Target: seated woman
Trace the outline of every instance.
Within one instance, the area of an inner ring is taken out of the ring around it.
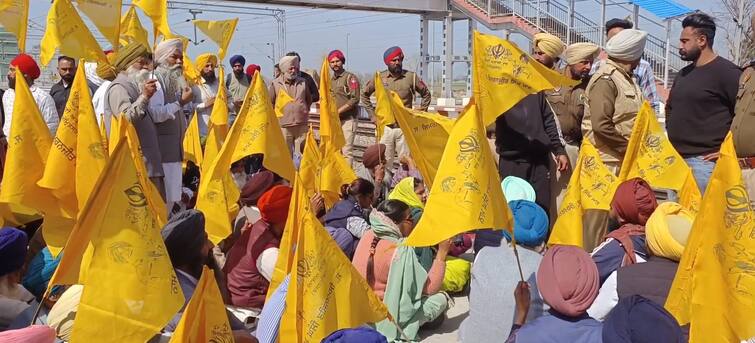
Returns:
[[[619,268],[608,277],[602,286],[598,297],[588,312],[594,319],[603,320],[621,299],[634,295],[640,295],[659,304],[665,304],[691,229],[694,215],[677,203],[667,202],[659,205],[646,224],[646,243],[650,255],[645,263],[638,263]]]
[[[636,178],[625,181],[618,186],[610,206],[609,221],[614,221],[618,224],[618,228],[608,233],[605,241],[592,252],[592,257],[598,268],[600,279],[601,286],[611,273],[623,266],[636,263],[637,261],[644,262],[647,257],[647,251],[645,247],[645,225],[648,219],[657,207],[657,202],[653,191],[646,181],[640,178]]]
[[[426,192],[426,188],[422,179],[415,177],[406,177],[397,183],[394,189],[388,194],[388,199],[393,200],[399,200],[414,208],[424,209],[425,202],[427,198]]]
[[[500,296],[500,291],[515,288],[520,277],[516,256],[510,244],[510,237],[506,235],[500,246],[483,248],[476,256],[472,269],[472,279],[469,297],[469,316],[463,321],[459,330],[459,339],[463,342],[494,342],[508,336],[514,317],[514,299]],[[544,249],[544,242],[548,232],[548,217],[544,210],[534,202],[522,200],[508,202],[514,216],[515,225],[514,230],[519,258],[524,276],[533,290],[527,319],[531,321],[541,316],[547,308],[537,290],[536,271],[541,262]]]
[[[367,220],[367,212],[372,208],[372,204],[374,197],[374,185],[369,181],[362,178],[358,178],[348,185],[344,185],[341,190],[341,200],[334,205],[324,216],[324,225],[326,229],[344,252],[350,259],[353,255],[357,243],[364,233],[371,226]]]
[[[242,308],[260,310],[263,306],[278,255],[280,242],[286,222],[293,189],[287,186],[278,185],[265,192],[257,202],[262,217],[250,229],[244,230],[229,252],[226,263],[223,269],[227,277],[227,285],[232,305]]]
[[[658,342],[677,343],[688,342],[676,319],[661,305],[639,295],[633,295],[622,299],[611,312],[603,323],[602,335],[603,343],[646,342]]]
[[[402,244],[404,240],[413,230],[416,217],[412,217],[409,205],[397,200],[387,200],[370,213],[370,219],[372,228],[366,232],[357,247],[353,261],[355,267],[385,304],[395,320],[409,339],[416,340],[419,327],[442,317],[448,306],[448,298],[440,290],[445,271],[445,260],[449,247],[448,241],[439,244],[437,255],[433,258],[431,248],[416,248]],[[391,323],[382,322],[377,325],[378,331],[392,341],[402,336]]]
[[[602,342],[601,334],[602,324],[587,315],[586,311],[597,296],[599,287],[597,267],[588,254],[580,248],[575,246],[555,245],[548,249],[541,262],[536,275],[538,289],[543,299],[550,307],[549,313],[525,324],[530,302],[529,287],[526,282],[520,282],[515,291],[516,305],[517,310],[508,343],[516,342],[561,343],[579,342],[583,343]]]

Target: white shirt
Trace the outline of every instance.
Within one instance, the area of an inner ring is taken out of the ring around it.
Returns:
[[[164,103],[165,97],[161,84],[157,81],[156,86],[156,91],[149,100],[149,112],[151,115],[154,123],[161,123],[170,120],[175,119],[175,115],[182,109],[178,101],[167,104]]]
[[[206,104],[211,100],[209,99],[216,99],[219,87],[219,80],[217,80],[212,84],[206,83],[203,79],[203,83],[192,87],[196,112],[200,116],[198,121],[200,136],[204,137],[208,135],[209,122],[213,107]],[[229,114],[229,121],[234,108],[232,98],[227,96],[227,106]]]
[[[56,107],[53,98],[46,92],[34,85],[30,86],[30,90],[34,99],[47,126],[53,137],[55,134],[59,125],[59,119]],[[3,132],[6,137],[10,137],[11,125],[15,95],[15,89],[8,89],[3,95],[2,99],[5,116],[5,121],[3,127]]]
[[[97,118],[98,124],[101,124],[101,120],[104,119],[106,131],[109,135],[110,129],[111,117],[112,113],[110,113],[109,106],[106,107],[105,105],[107,101],[106,96],[107,90],[112,82],[105,80],[98,88],[92,96],[92,100],[95,113]]]
[[[279,253],[279,248],[268,248],[263,251],[258,258],[256,264],[257,269],[268,282],[270,282],[276,263]]]

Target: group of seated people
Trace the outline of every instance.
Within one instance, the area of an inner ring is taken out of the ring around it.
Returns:
[[[385,145],[368,146],[354,181],[342,187],[341,200],[326,210],[321,194],[311,197],[311,208],[339,247],[390,311],[401,330],[389,322],[376,323],[374,327],[334,333],[334,342],[379,342],[405,339],[418,340],[420,328],[439,327],[453,303],[451,295],[469,294],[470,311],[459,330],[459,341],[467,342],[543,342],[686,342],[686,332],[663,307],[690,231],[693,215],[675,202],[658,203],[650,186],[641,179],[630,179],[619,186],[610,207],[609,234],[592,255],[575,246],[545,246],[551,225],[547,214],[536,202],[534,189],[526,181],[511,176],[504,179],[501,186],[514,216],[515,247],[507,231],[481,229],[446,240],[434,247],[412,247],[402,244],[422,217],[428,191],[409,157],[402,157],[397,168],[385,168]],[[206,237],[203,213],[190,209],[174,214],[161,233],[187,303],[191,297],[205,265],[213,267],[227,310],[228,317],[236,342],[274,342],[281,311],[266,305],[284,298],[288,277],[277,290],[270,288],[292,197],[291,185],[277,175],[261,167],[246,177],[240,188],[239,213],[230,236],[215,246]],[[37,322],[51,326],[60,342],[69,340],[83,286],[54,287],[49,298],[40,299],[61,257],[53,258],[40,234],[6,227],[0,233],[0,330],[27,328],[39,301],[44,301]],[[167,341],[181,318],[182,309],[152,342]]]

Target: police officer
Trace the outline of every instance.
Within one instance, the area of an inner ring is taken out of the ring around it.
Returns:
[[[333,50],[328,55],[328,59],[330,67],[333,72],[331,79],[331,92],[334,96],[346,143],[343,149],[343,153],[349,163],[353,164],[353,147],[357,125],[356,119],[358,111],[358,105],[360,97],[359,93],[360,87],[358,78],[352,73],[344,70],[345,56],[340,50]]]
[[[601,49],[593,43],[574,43],[567,47],[563,54],[567,65],[562,72],[565,76],[580,83],[574,86],[566,86],[546,91],[548,101],[557,117],[565,144],[565,149],[569,160],[570,168],[562,172],[558,171],[553,179],[554,183],[552,189],[552,199],[556,201],[556,205],[560,206],[573,169],[577,160],[580,146],[582,139],[581,125],[584,112],[585,90],[590,79],[589,75],[594,61]]]
[[[405,107],[412,109],[416,93],[423,97],[419,109],[426,112],[431,102],[431,95],[429,90],[425,83],[414,73],[403,69],[404,54],[400,47],[394,46],[386,50],[383,56],[385,65],[389,68],[379,73],[385,88],[388,92],[395,92],[401,99]],[[386,129],[380,143],[386,144],[386,158],[387,166],[392,166],[397,149],[400,156],[408,154],[408,149],[405,144],[401,130],[394,124]],[[375,92],[375,88],[372,78],[366,84],[361,96],[361,101],[364,107],[373,114],[372,117],[374,121],[374,111],[375,107],[372,103],[370,97]]]
[[[735,108],[735,116],[732,123],[731,130],[733,137],[734,143],[742,173],[743,180],[751,202],[755,199],[755,139],[752,138],[755,133],[755,60],[752,60],[745,66],[740,78]],[[751,19],[755,28],[755,13]],[[753,33],[753,39],[755,39],[755,33]]]

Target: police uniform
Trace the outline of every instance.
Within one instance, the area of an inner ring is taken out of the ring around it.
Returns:
[[[359,110],[358,104],[360,99],[359,89],[360,90],[359,80],[354,74],[344,70],[339,76],[333,73],[331,81],[331,93],[335,99],[336,105],[339,109],[344,106],[348,106],[347,110],[339,115],[346,143],[343,149],[343,154],[351,165],[353,161],[353,147],[357,126],[357,122],[356,118]]]
[[[755,199],[755,140],[753,136],[755,133],[755,60],[752,60],[744,69],[740,77],[735,109],[735,116],[732,123],[731,130],[735,147],[737,152],[744,182],[751,202]]]
[[[582,139],[581,125],[584,114],[584,106],[586,101],[585,90],[590,79],[586,79],[574,86],[566,86],[551,90],[545,92],[548,101],[556,115],[565,145],[565,150],[569,161],[570,167],[564,172],[556,171],[553,175],[557,176],[551,179],[552,201],[551,208],[555,210],[560,207],[562,201],[565,195],[567,186],[578,158],[579,150]],[[571,78],[568,68],[563,71],[565,76]]]
[[[415,93],[422,97],[422,101],[419,110],[426,112],[431,102],[431,94],[429,89],[426,85],[414,72],[403,70],[401,74],[397,77],[391,74],[387,69],[379,73],[387,92],[395,92],[400,98],[406,108],[412,108],[415,97]],[[386,145],[386,161],[388,166],[392,166],[397,151],[399,156],[408,154],[408,148],[404,140],[403,134],[396,124],[386,128],[380,142]],[[373,79],[367,81],[361,95],[361,101],[363,106],[369,111],[372,118],[374,118],[374,112],[375,108],[370,98],[375,90]]]

